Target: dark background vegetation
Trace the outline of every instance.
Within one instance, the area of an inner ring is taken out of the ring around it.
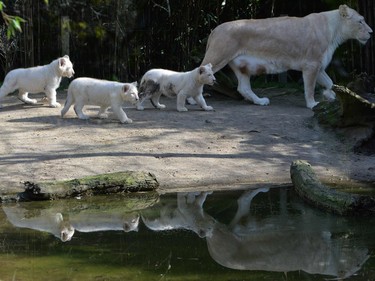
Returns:
[[[23,32],[8,41],[4,25],[0,30],[0,56],[1,62],[0,81],[10,69],[45,64],[62,55],[69,54],[75,66],[76,77],[85,76],[114,80],[129,81],[139,80],[146,70],[155,67],[183,71],[189,70],[199,65],[204,55],[207,38],[213,28],[223,22],[243,18],[255,18],[276,17],[281,15],[304,16],[310,13],[334,9],[344,3],[356,9],[365,16],[368,23],[373,27],[374,17],[374,5],[371,0],[346,1],[332,0],[218,0],[193,0],[189,1],[167,0],[49,0],[47,5],[45,0],[5,0],[5,12],[20,16],[27,21],[23,26]],[[364,47],[360,47],[358,42],[348,42],[338,49],[336,53],[344,69],[351,73],[367,72],[373,74],[373,54],[372,40]],[[68,34],[68,39],[64,39],[63,33]],[[68,23],[62,19],[69,18]]]

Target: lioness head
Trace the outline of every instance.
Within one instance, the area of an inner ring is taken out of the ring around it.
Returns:
[[[132,82],[134,83],[126,83],[123,85],[121,95],[123,100],[126,101],[130,102],[134,104],[139,100],[137,86],[137,82]]]
[[[354,39],[358,40],[361,44],[365,44],[371,36],[372,30],[366,23],[363,16],[359,14],[354,10],[350,8],[346,5],[340,5],[339,10],[340,16],[342,20],[342,25],[341,25],[343,33],[348,39]]]
[[[75,73],[73,67],[73,65],[68,55],[65,55],[65,56],[58,59],[58,66],[60,73],[61,76],[71,78],[74,74]]]
[[[203,84],[213,85],[215,83],[216,79],[213,73],[211,63],[209,63],[209,64],[201,66],[200,66],[198,71],[199,71],[198,81]]]

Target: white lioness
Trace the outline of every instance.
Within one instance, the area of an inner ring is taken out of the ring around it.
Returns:
[[[74,74],[73,65],[69,58],[66,54],[65,56],[57,59],[47,65],[28,68],[21,68],[10,71],[6,76],[3,84],[0,90],[0,100],[8,94],[18,90],[18,97],[24,102],[28,104],[37,104],[37,99],[30,99],[28,96],[29,93],[39,93],[43,92],[46,94],[50,107],[58,107],[62,106],[56,101],[56,89],[59,87],[62,77],[66,77],[71,78]]]
[[[98,114],[99,118],[108,118],[107,110],[110,106],[121,123],[132,123],[132,120],[128,118],[126,114],[122,108],[122,104],[126,101],[135,104],[138,100],[138,96],[137,83],[125,83],[83,77],[75,79],[71,82],[68,88],[67,99],[64,107],[61,112],[61,116],[62,118],[73,104],[75,112],[80,119],[89,119],[89,117],[83,113],[82,108],[83,110],[84,105],[97,105],[101,107]]]
[[[140,87],[140,99],[137,105],[137,110],[142,110],[145,108],[141,105],[145,100],[150,98],[151,102],[155,108],[164,109],[165,105],[159,103],[160,96],[163,94],[169,97],[177,96],[177,108],[178,112],[189,111],[185,106],[186,99],[191,96],[203,110],[210,111],[214,110],[211,106],[207,106],[206,102],[203,96],[203,85],[206,84],[213,85],[216,79],[215,78],[212,71],[211,64],[207,64],[196,68],[194,70],[186,72],[178,72],[162,69],[151,69],[145,73],[141,80]]]
[[[246,99],[254,102],[254,104],[269,105],[269,98],[260,98],[252,91],[250,83],[250,76],[268,73],[279,73],[290,69],[302,71],[304,83],[306,106],[312,109],[317,103],[314,98],[314,89],[317,82],[325,88],[323,95],[329,99],[334,99],[335,95],[331,89],[333,84],[325,70],[330,61],[335,50],[340,44],[349,39],[355,39],[364,45],[371,36],[372,30],[365,22],[363,17],[354,10],[345,5],[341,5],[338,10],[311,14],[302,18],[286,17],[252,20],[240,20],[224,23],[215,28],[209,36],[205,56],[201,65],[211,63],[214,74],[228,64],[234,72],[238,80],[238,92]]]

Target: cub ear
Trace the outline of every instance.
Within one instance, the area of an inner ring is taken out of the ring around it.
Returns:
[[[209,62],[206,66],[210,68],[212,68],[212,64],[210,63]]]
[[[199,69],[199,74],[201,74],[205,72],[206,70],[205,66],[200,66]]]
[[[339,12],[341,17],[344,18],[349,18],[353,15],[352,14],[348,6],[344,4],[345,5],[340,5],[339,8]]]
[[[62,67],[66,64],[66,60],[64,58],[60,58],[59,63],[60,67]]]
[[[125,93],[129,90],[130,86],[126,84],[123,86],[123,92]]]

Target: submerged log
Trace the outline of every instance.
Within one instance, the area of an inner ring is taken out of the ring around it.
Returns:
[[[41,183],[28,182],[30,181],[24,182],[25,191],[17,195],[19,201],[42,200],[49,200],[71,198],[82,196],[87,196],[103,194],[121,193],[147,191],[152,191],[158,188],[159,184],[155,176],[151,173],[143,172],[125,171],[127,172],[122,172],[103,174],[76,179],[63,181],[39,182]]]
[[[369,196],[351,194],[335,190],[321,183],[318,179],[310,164],[305,161],[297,160],[291,164],[290,170],[292,182],[297,193],[303,200],[321,209],[342,215],[375,215],[375,199]]]

